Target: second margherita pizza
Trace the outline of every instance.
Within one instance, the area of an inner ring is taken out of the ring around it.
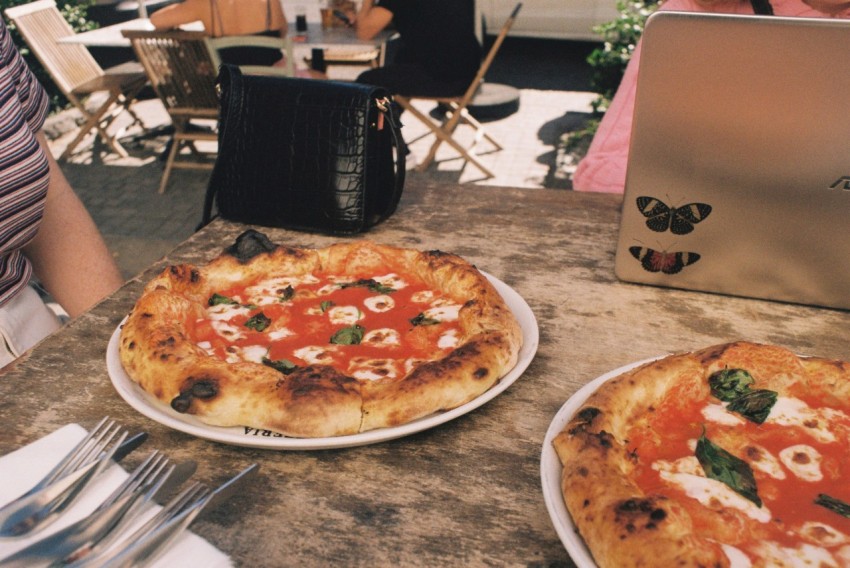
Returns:
[[[177,412],[190,414],[211,425],[261,428],[296,437],[338,436],[403,424],[438,411],[458,407],[485,392],[515,365],[522,340],[518,323],[498,292],[477,269],[457,256],[439,251],[422,252],[361,241],[314,250],[275,246],[262,234],[250,231],[240,236],[235,245],[206,266],[173,265],[149,283],[121,330],[119,349],[122,364],[133,382]]]
[[[780,347],[740,342],[672,356],[641,366],[603,384],[581,407],[553,443],[563,465],[562,488],[565,505],[599,566],[795,566],[850,567],[850,363],[798,356]]]

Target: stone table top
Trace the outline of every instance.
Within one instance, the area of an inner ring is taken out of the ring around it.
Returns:
[[[540,332],[539,350],[522,376],[499,396],[471,412],[439,426],[401,438],[363,446],[309,451],[286,451],[222,444],[169,428],[137,412],[118,395],[109,378],[105,359],[108,341],[148,280],[170,263],[203,263],[220,253],[246,226],[217,220],[176,248],[172,253],[19,360],[0,379],[0,455],[72,422],[91,428],[104,414],[151,435],[147,444],[176,459],[192,459],[200,463],[196,478],[215,483],[256,461],[261,470],[244,492],[193,524],[192,529],[230,555],[239,566],[328,565],[573,565],[549,517],[541,488],[541,453],[545,434],[558,410],[582,385],[615,368],[647,358],[741,339],[782,345],[801,353],[849,360],[848,312],[623,283],[615,278],[613,267],[621,197],[560,191],[409,183],[397,213],[361,237],[392,245],[455,252],[513,288],[530,305]],[[259,227],[276,243],[313,248],[326,246],[343,238]]]

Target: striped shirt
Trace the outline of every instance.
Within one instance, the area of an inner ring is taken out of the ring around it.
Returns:
[[[5,23],[0,20],[0,306],[4,305],[27,284],[32,272],[32,266],[21,250],[36,234],[43,215],[49,179],[49,163],[36,138],[46,118],[48,110],[47,94],[30,71],[14,45]]]

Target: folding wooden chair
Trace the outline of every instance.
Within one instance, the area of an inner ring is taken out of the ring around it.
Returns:
[[[284,66],[271,66],[249,65],[239,66],[242,72],[248,74],[255,74],[276,75],[292,77],[295,73],[294,64],[293,45],[290,37],[283,38],[266,36],[246,35],[239,35],[235,36],[225,36],[214,38],[210,38],[209,43],[213,50],[213,56],[217,68],[221,65],[217,50],[235,47],[258,47],[281,50],[284,54]]]
[[[164,193],[173,168],[212,169],[215,152],[203,152],[196,146],[196,142],[217,142],[217,134],[213,129],[201,127],[191,122],[199,119],[217,120],[219,115],[219,102],[216,94],[215,83],[218,72],[218,66],[206,32],[170,31],[144,31],[126,30],[121,33],[130,40],[135,53],[145,70],[152,86],[172,120],[174,131],[158,193]],[[188,147],[195,160],[177,160],[182,150]]]
[[[522,6],[522,3],[518,3],[504,24],[482,63],[477,74],[463,95],[459,97],[431,97],[394,95],[394,99],[400,106],[427,126],[436,138],[432,145],[426,158],[415,168],[419,171],[425,171],[432,163],[441,144],[445,142],[457,151],[467,161],[472,163],[488,177],[494,177],[493,173],[474,156],[475,149],[484,139],[493,145],[496,152],[503,147],[485,131],[483,125],[469,113],[468,108],[482,84],[485,76]],[[414,107],[412,100],[424,100],[442,104],[451,109],[440,123],[436,123],[428,116]],[[453,134],[460,123],[470,125],[475,130],[475,140],[471,147],[466,148],[454,139]]]
[[[25,41],[62,93],[83,115],[84,121],[75,137],[60,156],[60,161],[69,157],[90,131],[96,130],[106,144],[118,155],[126,157],[127,153],[117,140],[124,130],[112,135],[107,133],[107,128],[125,110],[134,118],[132,125],[142,122],[130,107],[139,91],[144,87],[147,81],[145,73],[138,65],[126,64],[103,70],[83,44],[57,43],[58,38],[74,35],[74,31],[64,18],[53,0],[39,0],[31,3],[5,9],[5,14],[15,25]],[[106,100],[93,110],[87,108],[87,102],[95,93],[106,93]]]
[[[287,59],[286,66],[240,66],[244,73],[292,76],[294,72],[291,41],[287,38],[277,38],[261,36],[234,36],[211,38],[204,32],[176,31],[148,31],[126,30],[121,33],[129,39],[138,59],[143,66],[153,88],[171,118],[175,132],[168,153],[164,172],[158,192],[164,193],[173,168],[209,169],[213,167],[214,152],[202,152],[195,144],[199,142],[217,142],[217,132],[192,124],[193,120],[218,120],[219,104],[215,83],[220,65],[217,49],[238,46],[252,46],[283,50]],[[192,152],[193,160],[177,159],[186,147]]]

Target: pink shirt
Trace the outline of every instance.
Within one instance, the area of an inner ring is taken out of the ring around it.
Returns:
[[[573,177],[573,188],[578,191],[592,191],[623,194],[626,175],[626,168],[632,124],[640,53],[640,42],[635,50],[612,102],[602,120],[585,157],[581,160]],[[753,15],[753,10],[750,3],[737,1],[715,5],[707,9],[693,0],[666,0],[659,9],[666,11],[693,11]],[[800,0],[770,0],[776,16],[850,18],[850,8],[832,16],[815,10]]]

